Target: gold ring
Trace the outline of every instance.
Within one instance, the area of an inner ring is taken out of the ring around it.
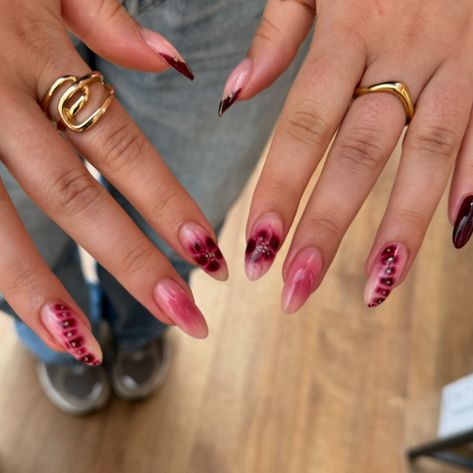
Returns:
[[[100,72],[95,71],[80,78],[72,75],[60,77],[54,82],[45,96],[42,102],[42,108],[45,114],[53,121],[49,111],[51,101],[58,90],[65,84],[70,83],[69,87],[63,92],[59,99],[57,106],[57,111],[59,119],[55,124],[59,130],[63,130],[67,128],[75,132],[83,132],[95,125],[100,118],[105,114],[111,103],[114,94],[114,90],[110,85],[105,84],[103,76]],[[99,83],[105,88],[105,98],[101,106],[99,107],[84,120],[81,123],[74,120],[75,116],[85,107],[90,98],[90,86],[95,83]]]
[[[399,98],[404,108],[406,115],[406,125],[410,122],[414,116],[415,110],[411,95],[408,86],[401,82],[384,82],[386,83],[381,83],[370,86],[361,86],[356,88],[354,94],[354,99],[370,93],[388,93]]]

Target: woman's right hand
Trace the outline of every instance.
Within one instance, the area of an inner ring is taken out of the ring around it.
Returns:
[[[84,76],[91,71],[77,53],[66,32],[66,27],[98,54],[121,66],[146,71],[161,71],[171,65],[191,79],[192,73],[177,51],[160,35],[140,27],[116,0],[4,0],[0,0],[0,65],[0,159],[33,201],[112,274],[144,306],[163,323],[175,324],[192,336],[203,338],[208,332],[204,318],[194,303],[190,289],[167,260],[145,236],[108,193],[91,176],[78,156],[84,156],[126,197],[164,240],[186,260],[197,263],[219,280],[227,277],[226,264],[215,243],[215,235],[200,210],[166,167],[159,155],[115,99],[105,114],[95,126],[82,134],[66,130],[64,139],[56,132],[38,104],[57,78],[66,75]],[[102,356],[100,348],[90,331],[88,320],[41,257],[22,224],[4,187],[0,182],[0,291],[15,311],[53,350],[66,350],[85,363],[99,364]],[[54,118],[58,118],[52,103],[50,111]],[[91,89],[91,95],[98,94],[97,89]]]

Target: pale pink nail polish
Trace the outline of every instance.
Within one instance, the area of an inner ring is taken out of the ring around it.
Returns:
[[[156,286],[154,292],[154,297],[157,304],[167,315],[173,321],[186,333],[191,336],[197,338],[206,338],[208,334],[208,328],[205,319],[191,298],[178,283],[170,279],[162,279]]]
[[[408,258],[408,251],[403,245],[396,243],[392,243],[383,247],[374,262],[367,282],[365,288],[364,296],[366,304],[371,308],[376,307],[384,302],[391,292],[393,288],[397,286],[406,265]]]
[[[140,31],[141,36],[150,48],[162,58],[165,62],[190,80],[194,80],[194,75],[187,63],[173,45],[162,36],[154,31],[144,28],[143,27]]]
[[[89,329],[78,315],[69,307],[65,304],[60,302],[55,302],[44,305],[40,312],[40,317],[43,324],[53,338],[75,358],[84,363],[93,366],[101,364],[102,360],[102,353],[101,348]]]
[[[314,248],[306,248],[299,251],[293,259],[289,267],[282,293],[282,304],[283,310],[287,313],[293,313],[301,308],[320,283],[322,273],[323,263],[322,257],[319,251]]]
[[[253,281],[258,279],[262,276],[269,270],[282,243],[283,233],[283,224],[281,218],[275,213],[267,213],[260,216],[254,223],[250,232],[245,253],[245,270],[248,278]]]
[[[253,61],[249,58],[246,58],[234,69],[227,80],[219,106],[218,115],[222,116],[227,109],[236,102],[242,90],[248,82],[250,77],[253,65]]]
[[[203,268],[203,270],[216,279],[223,281],[228,279],[228,269],[224,258],[217,244],[205,229],[199,225],[194,223],[187,223],[181,227],[179,234],[180,242],[192,257],[196,264]]]

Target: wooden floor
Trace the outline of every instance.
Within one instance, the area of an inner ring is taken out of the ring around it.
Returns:
[[[439,387],[473,370],[473,289],[473,244],[463,251],[452,250],[444,200],[436,216],[419,257],[406,283],[379,309],[371,313],[363,306],[363,265],[386,201],[397,158],[393,159],[351,229],[322,287],[297,316],[284,316],[279,307],[281,257],[272,272],[259,282],[249,283],[243,273],[244,228],[253,180],[233,210],[222,235],[222,244],[229,261],[232,275],[228,284],[217,283],[200,273],[192,280],[196,298],[208,319],[212,335],[205,341],[195,341],[173,330],[171,335],[174,351],[168,383],[155,398],[138,405],[114,400],[104,412],[85,419],[71,418],[58,412],[46,400],[36,382],[33,359],[18,345],[8,319],[0,317],[0,473],[9,473],[325,473],[352,473],[449,472],[455,470],[426,461],[409,470],[402,455],[406,446],[429,438],[436,429]]]

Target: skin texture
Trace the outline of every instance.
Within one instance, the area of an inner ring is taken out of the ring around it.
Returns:
[[[115,0],[96,1],[92,0],[22,0],[16,1],[0,0],[0,40],[2,44],[0,55],[0,159],[36,204],[116,277],[125,288],[157,318],[165,323],[175,323],[188,333],[202,338],[207,335],[205,321],[194,303],[190,289],[167,260],[144,235],[105,190],[93,179],[77,156],[78,152],[89,160],[114,186],[120,190],[168,244],[187,261],[195,263],[192,241],[179,239],[180,229],[189,224],[199,229],[198,237],[213,243],[212,252],[218,256],[220,272],[211,267],[219,279],[226,278],[226,266],[215,242],[215,234],[197,206],[168,170],[158,154],[115,99],[106,113],[94,127],[81,134],[66,131],[66,141],[60,137],[38,105],[54,81],[62,75],[82,76],[90,72],[68,38],[66,28],[73,32],[98,54],[115,63],[138,70],[159,72],[172,65],[187,77],[192,79],[192,73],[176,49],[158,33],[142,29]],[[0,231],[0,291],[20,317],[53,349],[64,350],[65,345],[54,329],[54,313],[46,309],[59,300],[80,324],[82,341],[95,350],[84,362],[95,362],[101,358],[86,318],[40,256],[26,232],[4,188],[0,182],[0,216],[2,223]],[[100,103],[102,92],[99,85],[90,88],[91,107]],[[54,100],[49,111],[54,119],[57,115]],[[76,118],[90,115],[87,106]],[[172,287],[172,305],[169,291],[156,288]]]
[[[248,229],[264,214],[279,215],[283,229],[282,240],[287,236],[306,185],[338,129],[337,135],[319,180],[297,226],[283,270],[285,283],[294,256],[306,248],[315,248],[323,263],[313,280],[321,280],[327,272],[343,236],[370,191],[401,135],[405,124],[405,114],[400,101],[389,94],[370,94],[351,101],[356,85],[369,85],[389,81],[402,81],[408,85],[416,106],[416,113],[405,135],[400,166],[387,207],[366,263],[366,275],[372,274],[377,256],[388,244],[399,245],[406,250],[402,274],[396,281],[397,286],[404,279],[420,247],[429,223],[454,169],[454,176],[450,190],[449,221],[454,224],[464,199],[473,193],[473,124],[471,117],[473,98],[473,61],[473,3],[468,0],[455,2],[414,0],[359,0],[351,2],[344,0],[269,0],[261,23],[248,54],[251,61],[251,73],[240,64],[230,76],[226,84],[224,96],[232,96],[231,84],[237,84],[240,89],[238,100],[249,99],[271,84],[291,62],[314,22],[314,15],[317,10],[317,26],[310,49],[281,114],[267,159],[254,194],[248,220]]]

